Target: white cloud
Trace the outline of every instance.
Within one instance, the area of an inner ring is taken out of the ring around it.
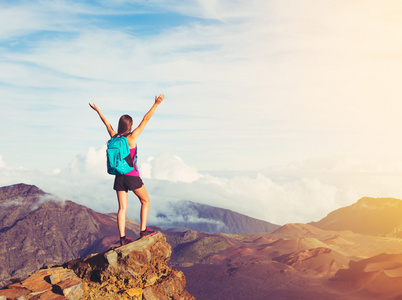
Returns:
[[[153,157],[147,159],[147,161],[141,164],[141,173],[145,179],[146,178],[161,180],[166,180],[174,182],[186,182],[190,183],[195,181],[203,177],[195,168],[187,165],[184,162],[181,158],[175,155],[173,156],[167,153],[164,153],[155,158]]]
[[[18,198],[8,200],[8,201],[0,203],[0,207],[4,207],[15,206],[13,205],[19,206],[24,204],[24,199],[20,197],[16,197]]]
[[[0,169],[3,168],[7,167],[6,166],[2,156],[0,154]]]
[[[400,3],[396,1],[384,3],[373,1],[309,1],[300,2],[277,1],[191,1],[184,5],[179,1],[107,1],[90,4],[73,3],[67,7],[64,1],[23,2],[18,5],[4,5],[1,34],[17,46],[4,45],[0,51],[5,60],[1,63],[4,103],[59,103],[59,122],[54,122],[56,132],[74,114],[82,127],[86,128],[89,123],[84,107],[89,98],[103,107],[106,113],[116,113],[117,108],[124,110],[136,99],[135,109],[140,111],[148,109],[145,99],[162,89],[167,95],[163,120],[154,120],[159,128],[166,128],[170,138],[152,140],[154,150],[174,145],[181,149],[180,155],[199,169],[241,169],[246,166],[252,170],[279,162],[286,163],[312,156],[329,156],[345,153],[370,157],[399,153],[400,143],[396,137],[402,114],[400,105],[401,41]],[[170,11],[187,20],[170,26],[158,25],[144,33],[136,14],[144,12],[169,16]],[[127,12],[132,21],[121,24],[112,22],[104,16],[127,17]],[[92,145],[92,141],[71,144],[74,153]],[[63,133],[63,140],[71,140],[77,136],[77,127]],[[47,127],[49,118],[42,115],[34,117],[39,124]],[[6,107],[9,111],[4,115],[16,114],[15,104]],[[42,132],[32,129],[32,136],[41,136]],[[64,168],[65,164],[49,168]],[[11,159],[16,162],[20,154]],[[13,134],[6,141],[11,143]]]
[[[28,9],[21,7],[6,7],[2,4],[0,11],[0,28],[2,28],[0,31],[0,40],[8,39],[21,34],[25,34],[40,29],[44,29],[40,16],[34,13]],[[27,26],[31,23],[31,27]]]
[[[273,168],[254,175],[243,173],[215,176],[197,171],[194,167],[188,165],[177,156],[164,153],[140,163],[140,171],[151,200],[149,222],[155,224],[159,222],[157,214],[171,211],[170,202],[190,201],[228,209],[276,224],[317,221],[335,209],[352,204],[362,197],[392,197],[402,199],[402,189],[399,184],[402,179],[402,171],[388,173],[387,171],[392,162],[386,162],[385,166],[378,162],[375,170],[370,166],[357,172],[350,169],[339,169],[340,161],[323,159],[317,162],[308,162]],[[36,185],[46,192],[52,193],[63,199],[72,200],[101,212],[113,212],[117,210],[117,202],[115,193],[112,188],[114,178],[106,173],[105,147],[97,149],[91,147],[85,155],[78,155],[69,167],[56,174],[52,173],[46,174],[26,169],[9,167],[3,163],[0,168],[0,185],[8,185],[21,182]],[[136,197],[130,192],[129,217],[138,220],[140,204]]]
[[[90,147],[85,156],[77,156],[73,161],[70,168],[66,170],[68,174],[70,171],[74,174],[80,173],[81,174],[87,174],[98,177],[100,176],[104,177],[108,175],[103,171],[105,171],[106,161],[106,145],[105,145],[98,149],[93,148],[95,147]]]

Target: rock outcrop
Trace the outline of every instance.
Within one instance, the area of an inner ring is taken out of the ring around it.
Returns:
[[[100,254],[94,254],[84,258],[73,260],[61,266],[53,267],[41,270],[19,283],[12,284],[0,291],[0,300],[11,299],[134,299],[154,300],[159,299],[180,299],[185,300],[196,299],[185,290],[185,278],[182,272],[169,267],[168,263],[171,253],[171,248],[166,239],[160,232],[152,236],[137,240],[127,245],[115,248]]]
[[[71,270],[60,267],[53,267],[55,268],[43,269],[33,274],[22,282],[9,285],[7,288],[0,290],[0,300],[17,299],[56,299],[54,300],[63,299],[71,299],[69,300],[81,299],[84,293],[82,280]]]

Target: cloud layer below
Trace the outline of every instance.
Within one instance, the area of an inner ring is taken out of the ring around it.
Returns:
[[[203,173],[188,165],[179,156],[164,153],[156,157],[150,157],[140,164],[140,170],[151,200],[150,223],[158,224],[157,215],[166,213],[171,208],[170,203],[187,200],[228,209],[276,224],[317,221],[333,210],[353,203],[364,196],[402,198],[402,188],[399,183],[402,178],[402,163],[393,161],[364,163],[335,159],[329,165],[327,161],[307,161],[302,164],[279,166],[256,173],[235,173],[231,172],[215,174]],[[45,191],[56,195],[63,199],[72,200],[101,212],[113,212],[117,210],[116,193],[112,190],[113,176],[106,174],[105,147],[97,149],[91,147],[87,153],[76,157],[67,169],[47,174],[36,171],[11,167],[1,160],[0,169],[0,186],[8,185],[21,182],[36,185]],[[130,193],[129,216],[138,221],[139,202],[134,195]]]

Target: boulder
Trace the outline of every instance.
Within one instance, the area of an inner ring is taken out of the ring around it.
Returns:
[[[6,299],[36,299],[40,300],[53,299],[58,300],[67,299],[74,300],[79,299],[83,296],[82,281],[73,271],[62,267],[55,267],[53,268],[43,269],[33,274],[26,279],[19,283],[15,283],[10,285],[4,289],[0,290],[0,300],[2,296]]]

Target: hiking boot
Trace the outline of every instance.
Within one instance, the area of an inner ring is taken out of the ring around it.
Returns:
[[[133,242],[133,240],[125,237],[121,238],[120,239],[120,244],[121,246],[126,245],[132,242]]]
[[[151,230],[146,227],[147,228],[143,231],[140,231],[140,235],[142,239],[144,237],[147,236],[151,236],[157,233],[156,232],[156,231]]]

